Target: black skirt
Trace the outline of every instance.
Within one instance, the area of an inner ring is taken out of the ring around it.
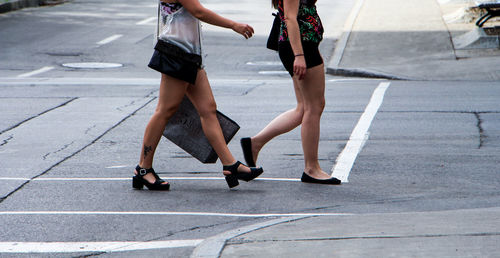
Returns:
[[[174,45],[158,40],[153,55],[150,60],[148,67],[167,75],[187,82],[191,84],[195,84],[197,76],[198,70],[201,69],[201,62],[202,64],[201,56],[188,53]]]

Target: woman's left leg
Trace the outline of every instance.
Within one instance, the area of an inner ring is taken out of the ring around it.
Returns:
[[[195,85],[190,86],[187,91],[187,96],[188,96],[199,113],[204,133],[220,159],[222,164],[226,166],[236,163],[236,160],[228,148],[226,143],[218,120],[216,114],[216,103],[205,71],[202,68],[198,73]],[[240,166],[238,170],[240,172],[250,172],[249,168],[245,166]]]

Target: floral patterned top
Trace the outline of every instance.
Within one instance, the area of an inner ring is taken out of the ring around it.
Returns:
[[[324,29],[323,27],[315,6],[316,0],[300,0],[299,8],[297,16],[298,23],[300,31],[302,41],[306,41],[318,43],[323,39],[323,35]],[[287,29],[286,24],[284,21],[284,15],[283,0],[280,0],[278,6],[278,14],[281,20],[279,42],[289,41]]]

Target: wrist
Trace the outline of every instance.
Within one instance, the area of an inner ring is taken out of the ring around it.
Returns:
[[[295,54],[294,57],[296,58],[297,57],[301,57],[302,56],[303,58],[304,54],[302,53],[300,54]]]

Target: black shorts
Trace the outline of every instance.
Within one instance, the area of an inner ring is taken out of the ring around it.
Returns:
[[[323,60],[319,51],[319,43],[303,41],[302,46],[306,63],[307,69],[323,64]],[[278,53],[279,51],[279,56],[285,68],[292,77],[293,75],[293,66],[295,58],[294,53],[288,40],[283,42],[279,42]]]
[[[191,60],[194,58],[187,58],[188,54],[184,52],[175,52],[179,50],[171,47],[173,45],[166,45],[160,41],[158,41],[159,43],[155,46],[155,50],[148,65],[151,68],[157,71],[167,75],[187,82],[191,84],[195,84],[197,76],[198,70],[201,69],[201,58],[198,60]]]

